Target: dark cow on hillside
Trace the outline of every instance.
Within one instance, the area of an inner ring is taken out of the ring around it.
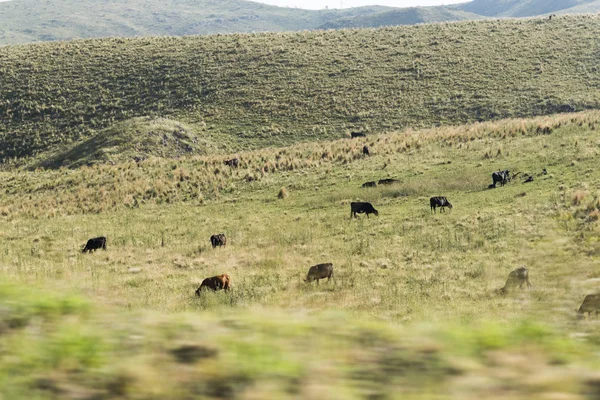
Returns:
[[[200,296],[202,290],[205,288],[215,291],[222,290],[228,291],[230,287],[230,278],[226,273],[221,275],[215,276],[204,279],[199,288],[195,292],[196,296]]]
[[[493,183],[493,187],[496,187],[496,185],[499,181],[501,184],[503,187],[506,183],[510,182],[510,173],[507,169],[503,171],[497,171],[493,173],[492,174]]]
[[[362,184],[362,187],[365,188],[376,187],[377,185],[378,184],[374,181],[368,181],[370,182],[366,182]]]
[[[226,244],[226,239],[225,234],[221,233],[222,234],[216,234],[211,236],[210,239],[211,243],[213,248],[216,248],[218,246],[225,246]]]
[[[106,237],[101,236],[103,237],[98,237],[89,239],[86,244],[82,249],[82,253],[85,253],[86,251],[91,252],[100,249],[106,250]]]
[[[322,279],[327,278],[329,282],[333,276],[333,263],[323,263],[310,267],[308,272],[305,282],[311,282],[315,280],[317,281],[317,285],[319,284],[319,280]]]
[[[364,133],[360,132],[351,132],[351,138],[365,137],[366,135]]]
[[[367,202],[351,202],[351,218],[354,217],[352,216],[357,217],[356,213],[366,213],[367,217],[369,217],[369,214],[374,214],[378,217],[378,211],[374,208],[372,204]]]
[[[503,293],[505,293],[516,287],[522,288],[525,284],[528,288],[532,286],[531,285],[528,278],[528,270],[524,267],[520,267],[510,272],[508,278],[504,287],[499,290]]]
[[[378,182],[379,185],[389,185],[394,184],[399,182],[399,180],[391,178],[386,178],[384,179],[380,179]]]
[[[577,311],[582,317],[588,312],[590,317],[593,312],[595,312],[596,318],[600,312],[600,294],[591,294],[586,296],[581,306]]]
[[[452,204],[448,201],[446,197],[442,196],[437,196],[435,197],[431,197],[430,200],[430,205],[431,211],[436,212],[436,208],[439,207],[441,208],[441,212],[445,210],[446,206],[447,207],[451,209],[453,208]]]
[[[369,156],[370,154],[369,148],[366,144],[364,147],[363,145],[363,151],[362,149],[363,155]]]
[[[232,167],[237,168],[239,164],[239,162],[238,158],[234,158],[232,159],[226,160],[225,159],[224,164],[229,166]]]

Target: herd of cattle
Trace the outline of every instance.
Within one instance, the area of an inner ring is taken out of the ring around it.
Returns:
[[[515,288],[531,287],[528,270],[524,267],[520,267],[509,273],[505,286],[500,289],[500,293],[506,293]],[[222,290],[226,291],[230,290],[231,280],[228,274],[224,274],[205,278],[195,292],[198,297],[205,288],[214,291]],[[318,281],[327,277],[328,283],[333,276],[333,263],[322,263],[310,267],[305,282]],[[586,296],[577,312],[582,315],[587,313],[591,315],[594,311],[597,317],[600,312],[600,294],[591,294]],[[351,202],[350,218],[355,217],[359,214],[366,214],[368,218],[370,214],[379,215],[379,213],[370,202]],[[89,239],[82,249],[82,253],[91,252],[100,249],[106,250],[106,237],[102,236]],[[495,188],[498,182],[503,186],[512,180],[509,170],[492,172],[492,184],[487,188]],[[430,197],[430,210],[435,213],[437,208],[443,211],[447,208],[453,209],[452,204],[443,196]],[[213,248],[225,246],[227,242],[224,232],[210,236],[210,241]],[[395,179],[388,178],[379,180],[377,184],[373,181],[364,183],[362,187],[366,188],[381,185],[387,185],[399,182]],[[237,158],[226,160],[225,164],[236,168],[239,162]],[[533,181],[533,176],[525,175],[526,179],[524,183]],[[547,174],[546,168],[541,174]],[[512,178],[514,178],[519,174],[515,174]]]

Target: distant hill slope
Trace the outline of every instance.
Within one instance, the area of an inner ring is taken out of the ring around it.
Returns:
[[[451,21],[489,17],[519,17],[541,15],[553,12],[570,13],[597,12],[600,8],[598,0],[476,0],[463,4],[449,6],[406,8],[395,8],[374,6],[336,10],[308,10],[277,7],[244,0],[103,0],[14,0],[0,3],[0,46],[34,42],[108,37],[173,36],[226,33],[271,32],[389,26]]]
[[[474,0],[474,1],[456,6],[453,6],[457,9],[484,16],[493,17],[526,17],[546,14],[563,10],[565,11],[574,7],[584,5],[595,2],[595,0]]]
[[[351,28],[373,28],[386,26],[411,25],[425,23],[447,22],[454,21],[482,19],[481,16],[468,12],[441,7],[413,7],[411,8],[396,9],[367,15],[361,15],[350,18],[342,18],[331,21],[321,26],[321,28],[328,29]]]
[[[237,0],[93,0],[13,0],[8,2],[0,2],[0,45],[28,43],[38,41],[65,40],[81,38],[152,36],[175,36],[222,33],[306,30],[316,28],[331,20],[369,14],[383,11],[390,8],[374,6],[337,10],[308,10],[277,7],[249,1]]]
[[[600,12],[600,0],[597,0],[583,4],[567,9],[556,12],[562,14],[573,14],[592,13],[596,13]]]
[[[296,142],[345,136],[352,130],[375,132],[410,126],[427,126],[562,112],[600,107],[600,53],[597,39],[600,35],[600,19],[593,17],[558,17],[552,20],[501,20],[359,30],[321,31],[278,34],[218,35],[178,38],[108,39],[0,47],[0,160],[31,156],[66,144],[88,139],[116,123],[138,117],[163,117],[186,126],[200,142],[207,139],[222,151],[283,145]]]

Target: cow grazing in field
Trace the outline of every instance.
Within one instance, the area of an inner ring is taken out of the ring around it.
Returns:
[[[215,248],[218,246],[225,246],[226,244],[226,239],[225,234],[221,233],[219,234],[211,235],[210,240],[213,248]]]
[[[356,213],[366,213],[367,217],[369,217],[369,214],[374,214],[378,217],[378,211],[374,208],[372,204],[367,202],[351,202],[351,219],[353,217],[352,216],[357,217]]]
[[[445,211],[446,206],[447,207],[451,209],[453,208],[452,204],[448,201],[446,197],[442,196],[437,196],[435,197],[431,197],[430,200],[430,205],[431,211],[436,212],[436,208],[439,207],[441,208],[441,211]]]
[[[493,173],[492,174],[493,184],[494,188],[499,181],[503,187],[506,183],[510,182],[510,173],[507,169],[503,171],[497,171]]]
[[[333,263],[323,263],[310,267],[305,282],[310,282],[316,280],[318,285],[320,279],[328,278],[328,283],[333,276]]]
[[[370,182],[366,182],[362,184],[362,187],[365,188],[376,187],[377,185],[378,184],[374,181],[368,181]]]
[[[209,289],[213,291],[224,290],[226,291],[230,289],[230,277],[226,274],[210,277],[203,280],[200,286],[195,292],[196,296],[200,296],[202,290],[205,288]]]
[[[369,156],[370,154],[369,148],[366,144],[364,147],[363,145],[363,151],[362,149],[363,155]]]
[[[600,311],[600,294],[591,294],[586,296],[583,302],[580,307],[577,311],[583,317],[587,312],[591,316],[591,312],[595,312],[597,318]]]
[[[229,166],[232,167],[237,168],[239,164],[239,162],[238,158],[234,158],[232,159],[226,160],[225,159],[224,164]]]
[[[399,180],[391,178],[383,178],[385,179],[380,179],[378,182],[379,185],[389,185],[394,184],[399,182]]]
[[[505,293],[517,287],[522,288],[526,284],[528,288],[531,287],[528,277],[528,270],[524,267],[520,267],[510,272],[508,278],[504,287],[499,290],[503,293]]]
[[[100,249],[106,250],[106,237],[101,236],[103,237],[99,237],[93,238],[88,240],[86,244],[82,249],[82,253],[85,253],[86,251],[91,252]]]
[[[365,137],[366,135],[364,133],[360,132],[351,132],[351,138]]]

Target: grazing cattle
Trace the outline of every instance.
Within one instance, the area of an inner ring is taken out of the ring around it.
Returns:
[[[226,244],[226,239],[225,234],[221,233],[221,234],[212,235],[210,238],[211,243],[213,248],[215,248],[218,246],[225,246]]]
[[[237,158],[233,158],[233,159],[226,160],[225,159],[224,164],[229,166],[232,167],[237,168],[239,163],[239,161]]]
[[[380,179],[378,182],[379,185],[389,185],[394,184],[399,182],[399,180],[390,178],[386,178],[384,179]]]
[[[103,237],[99,237],[93,238],[88,240],[86,244],[82,249],[82,253],[85,253],[86,251],[91,252],[100,249],[106,250],[106,237],[101,236]]]
[[[528,278],[528,270],[524,267],[520,267],[510,272],[506,283],[504,287],[499,290],[504,293],[505,293],[516,287],[522,288],[525,283],[529,289],[531,285]]]
[[[333,263],[323,263],[310,267],[305,282],[310,282],[316,280],[318,285],[320,279],[328,278],[328,283],[333,276]]]
[[[499,181],[503,187],[507,182],[510,182],[510,173],[507,169],[503,171],[497,171],[493,173],[492,174],[493,184],[494,188]]]
[[[360,132],[351,132],[351,138],[365,137],[366,135],[364,133]]]
[[[366,213],[367,217],[369,217],[369,214],[374,214],[378,217],[378,211],[373,207],[371,203],[365,202],[351,202],[351,219],[353,217],[352,216],[357,217],[356,213]]]
[[[587,312],[591,316],[591,312],[595,312],[597,318],[600,311],[600,294],[591,294],[586,296],[581,306],[577,311],[583,317]]]
[[[230,278],[226,273],[221,275],[215,276],[204,279],[199,288],[195,292],[196,296],[200,296],[201,291],[205,288],[215,291],[222,290],[226,291],[230,289]]]
[[[374,181],[368,181],[370,182],[366,182],[362,184],[362,187],[365,188],[376,187],[377,185],[378,184]]]
[[[453,208],[452,204],[448,201],[446,197],[442,196],[439,196],[435,197],[431,197],[430,200],[430,205],[431,211],[436,212],[436,207],[440,207],[441,211],[445,211],[446,206],[447,207],[451,209]]]
[[[369,156],[370,154],[369,147],[365,145],[364,147],[363,145],[363,155]]]

